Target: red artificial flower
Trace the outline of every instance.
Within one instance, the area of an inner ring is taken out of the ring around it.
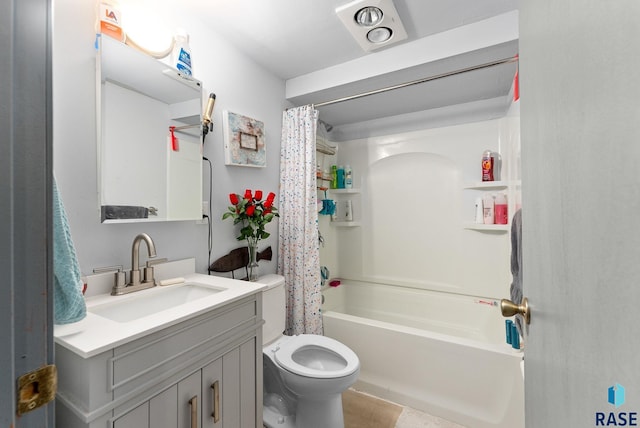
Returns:
[[[260,190],[256,190],[254,195],[256,200],[261,200],[262,198],[262,191]]]
[[[271,203],[273,202],[276,195],[272,192],[270,192],[267,197],[267,201],[271,202]]]
[[[273,205],[273,201],[268,199],[263,203],[265,204],[263,204],[265,208],[269,208]]]
[[[252,198],[252,193],[250,189],[246,189],[245,191],[244,198],[245,199],[251,200]]]
[[[271,209],[272,208],[267,208],[263,211],[263,215],[266,215],[272,212]]]
[[[231,193],[229,196],[229,197],[231,204],[235,205],[239,202],[238,197],[235,193]]]
[[[256,206],[252,205],[247,206],[247,207],[245,211],[247,215],[247,216],[252,217],[255,211],[255,207]]]

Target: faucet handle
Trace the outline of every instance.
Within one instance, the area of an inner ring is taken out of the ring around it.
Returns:
[[[143,278],[143,283],[154,283],[155,286],[154,272],[154,268],[151,266],[149,267],[144,267],[143,269],[144,273]]]
[[[106,267],[94,268],[93,271],[96,274],[104,273],[108,273],[112,272],[115,273],[115,287],[117,288],[125,286],[126,280],[126,275],[124,271],[122,265],[117,265],[115,266],[110,266]]]
[[[168,262],[168,259],[166,258],[155,258],[147,260],[146,265],[147,268],[151,267],[154,265],[162,263]]]
[[[124,266],[120,265],[114,265],[116,266],[111,266],[95,268],[93,269],[93,273],[98,274],[102,273],[115,272],[122,272]]]

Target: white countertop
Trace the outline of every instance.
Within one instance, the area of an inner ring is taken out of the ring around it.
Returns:
[[[87,308],[87,317],[79,322],[71,324],[54,326],[54,342],[65,347],[84,358],[88,358],[108,350],[214,309],[256,293],[267,287],[263,284],[193,273],[184,276],[186,283],[196,283],[203,287],[209,287],[223,290],[208,296],[189,302],[128,322],[117,322],[92,313],[91,308],[107,303],[120,302],[134,298],[139,299],[180,285],[157,286],[150,289],[135,292],[120,296],[111,296],[109,293],[86,298]]]

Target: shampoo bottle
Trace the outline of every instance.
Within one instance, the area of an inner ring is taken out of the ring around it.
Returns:
[[[331,177],[330,188],[335,189],[339,188],[338,187],[337,167],[336,165],[332,165],[331,168]]]
[[[503,193],[498,193],[495,199],[495,223],[505,225],[508,223],[508,208],[506,195]]]
[[[352,202],[351,200],[347,200],[345,204],[345,220],[348,221],[353,221]]]
[[[475,201],[475,223],[480,224],[484,223],[483,204],[483,200],[481,197],[477,197]]]
[[[494,224],[495,217],[494,216],[494,197],[490,194],[487,193],[483,198],[483,214],[484,224]]]
[[[337,169],[337,188],[341,189],[345,188],[345,172],[344,168],[341,164]]]
[[[494,181],[494,158],[490,150],[483,151],[482,160],[482,182],[490,181]]]
[[[344,173],[345,175],[345,188],[348,189],[353,188],[353,184],[352,171],[350,165],[345,165]]]

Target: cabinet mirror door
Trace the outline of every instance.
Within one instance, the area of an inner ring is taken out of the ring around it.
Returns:
[[[98,187],[102,222],[164,221],[201,219],[202,179],[202,88],[200,82],[135,49],[106,36],[101,36],[97,63],[97,97]]]

